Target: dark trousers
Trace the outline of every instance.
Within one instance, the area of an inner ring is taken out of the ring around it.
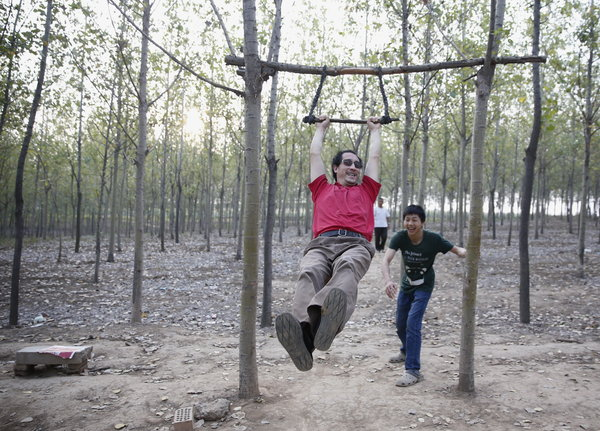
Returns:
[[[384,250],[387,239],[387,234],[388,228],[386,227],[375,227],[374,230],[375,243],[375,247],[377,251],[382,251]]]

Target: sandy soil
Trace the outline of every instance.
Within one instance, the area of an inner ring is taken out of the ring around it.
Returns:
[[[233,259],[234,239],[214,237],[210,253],[194,238],[161,254],[148,245],[144,291],[145,324],[129,325],[132,251],[127,249],[119,255],[117,264],[102,264],[102,282],[96,285],[89,282],[93,269],[93,244],[89,241],[79,256],[67,251],[62,262],[56,265],[57,242],[49,241],[26,245],[21,298],[21,327],[0,331],[0,430],[111,430],[121,424],[128,430],[171,430],[175,409],[221,398],[232,401],[230,414],[222,421],[197,424],[199,429],[246,430],[382,430],[415,429],[472,430],[600,430],[600,249],[597,231],[591,229],[585,279],[577,277],[576,236],[566,234],[562,224],[558,223],[531,244],[531,324],[519,323],[518,272],[518,243],[506,247],[506,230],[502,228],[496,241],[485,235],[480,268],[475,359],[475,393],[465,394],[457,391],[459,364],[463,262],[452,255],[440,256],[436,262],[437,286],[425,318],[422,363],[425,381],[405,389],[394,385],[403,367],[386,362],[399,346],[393,323],[395,304],[383,294],[379,277],[382,254],[377,255],[360,286],[359,305],[351,321],[328,352],[316,352],[314,369],[304,373],[297,371],[278,342],[272,328],[256,330],[260,397],[252,400],[238,400],[238,305],[241,263]],[[94,357],[84,375],[66,375],[62,370],[39,367],[28,377],[14,377],[13,366],[15,352],[26,345],[79,344],[93,345]],[[298,261],[305,239],[289,235],[283,244],[275,244],[274,314],[288,310]],[[7,324],[11,247],[0,247],[1,323]],[[49,320],[36,326],[33,319],[43,311]]]

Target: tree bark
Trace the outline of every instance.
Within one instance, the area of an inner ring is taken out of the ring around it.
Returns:
[[[494,151],[492,171],[491,175],[489,193],[489,207],[488,216],[489,226],[492,230],[492,239],[496,240],[496,215],[495,208],[497,183],[499,172],[499,166],[500,162],[499,155],[499,145],[500,139],[498,131],[498,123],[496,123],[494,145]]]
[[[11,103],[11,90],[13,82],[12,75],[14,67],[14,60],[16,56],[17,36],[17,29],[22,8],[22,0],[20,0],[18,6],[15,8],[16,12],[15,20],[10,38],[9,52],[12,52],[12,55],[9,55],[4,90],[2,108],[0,116],[0,137],[1,137],[5,126],[9,107]]]
[[[239,396],[243,399],[253,398],[259,395],[258,378],[258,372],[256,360],[256,316],[259,256],[259,223],[258,214],[260,214],[260,167],[259,160],[261,136],[261,95],[262,85],[261,66],[259,60],[255,0],[243,0],[244,42],[245,78],[245,128],[246,198],[244,218],[244,263],[240,310],[239,383]]]
[[[516,176],[513,176],[512,185],[511,184],[510,203],[509,228],[508,236],[507,241],[507,246],[511,246],[513,226],[514,210],[515,198],[517,185],[517,181]],[[518,150],[519,145],[518,144],[518,139],[515,139],[515,151],[514,155],[512,172],[516,174],[517,170]]]
[[[147,92],[148,50],[148,40],[146,36],[142,35],[141,42],[141,56],[139,77],[138,100],[138,142],[136,154],[135,213],[134,254],[133,288],[132,297],[132,308],[131,323],[142,323],[142,293],[144,250],[144,187],[145,165],[147,142],[147,113],[148,109]],[[145,35],[150,31],[150,0],[143,0],[143,13],[142,24]]]
[[[113,158],[112,190],[109,235],[109,245],[108,249],[107,262],[115,262],[115,238],[117,230],[117,226],[118,220],[117,215],[122,209],[118,196],[122,196],[118,191],[119,158],[120,158],[122,146],[122,133],[121,129],[123,108],[123,56],[117,51],[118,58],[117,63],[117,110],[116,114],[117,126],[115,141],[115,146]],[[120,32],[117,49],[121,51],[124,45],[124,20]]]
[[[111,96],[108,117],[109,115],[105,139],[104,150],[102,161],[102,166],[100,180],[100,186],[98,204],[97,208],[98,212],[96,223],[95,242],[95,260],[93,280],[94,283],[99,283],[99,278],[100,259],[101,251],[101,232],[102,228],[101,226],[104,192],[106,181],[106,171],[108,156],[108,151],[110,144],[110,136],[112,132],[113,104],[114,96],[114,85],[111,85]]]
[[[278,84],[278,76],[276,72],[272,77],[269,109],[267,121],[267,152],[266,161],[268,169],[268,183],[265,227],[263,247],[264,252],[263,265],[263,299],[262,304],[261,327],[267,327],[272,326],[272,273],[273,269],[272,260],[272,254],[273,234],[275,222],[275,206],[277,187],[278,160],[275,153],[275,137],[277,124],[276,117],[277,112]],[[270,52],[270,56],[274,61],[278,61],[280,44],[281,18],[281,8],[282,0],[275,0],[276,11],[274,20]]]
[[[452,69],[459,69],[484,65],[485,58],[476,58],[474,59],[442,62],[433,64],[415,65],[402,64],[404,66],[397,66],[381,68],[381,75],[418,73],[428,71],[432,71]],[[274,71],[321,75],[323,72],[323,66],[312,66],[273,62],[267,61],[259,61],[266,75],[272,74]],[[373,75],[377,76],[380,72],[379,67],[339,66],[327,66],[325,72],[328,76],[349,75]],[[524,56],[520,57],[512,56],[503,56],[501,57],[492,57],[490,61],[492,65],[505,64],[546,63],[546,56]],[[229,65],[240,66],[244,66],[244,58],[231,55],[225,56],[225,63]]]
[[[408,173],[409,169],[410,152],[412,128],[412,123],[413,117],[411,101],[410,80],[409,75],[405,73],[404,80],[405,121],[403,139],[402,154],[401,177],[402,199],[401,212],[407,207],[409,202],[409,190],[410,186]],[[408,66],[409,60],[409,25],[408,21],[409,13],[409,9],[408,0],[402,0],[402,48],[403,64]]]
[[[289,179],[294,160],[295,152],[295,141],[292,137],[291,151],[289,157],[287,157],[287,145],[286,148],[286,158],[288,161],[284,174],[284,179],[283,192],[280,201],[279,228],[279,242],[282,243],[283,241],[283,235],[285,231],[287,224],[286,218],[287,210],[287,204],[289,189]],[[296,202],[296,209],[299,205],[299,202]],[[290,208],[290,213],[293,213],[293,206],[291,210]],[[296,216],[296,220],[300,219]]]
[[[81,188],[82,180],[81,172],[82,160],[82,143],[83,133],[82,129],[83,117],[84,89],[84,81],[85,71],[84,69],[85,59],[82,53],[80,84],[80,95],[78,119],[77,151],[77,163],[76,186],[76,214],[75,237],[75,253],[80,253],[81,229],[82,194]]]
[[[430,86],[431,72],[427,71],[423,73],[423,86],[424,88],[422,117],[421,121],[422,127],[422,148],[420,165],[419,186],[417,201],[421,206],[425,207],[427,180],[427,170],[429,139],[430,113]],[[425,63],[430,62],[431,52],[431,35],[433,22],[430,8],[427,17],[427,22],[425,48]]]
[[[440,227],[440,233],[443,237],[445,229],[445,204],[447,192],[447,185],[448,181],[447,172],[447,157],[449,142],[448,130],[447,123],[445,123],[444,128],[443,155],[442,176],[440,181],[442,186],[442,191],[440,207],[441,214]]]
[[[457,188],[458,190],[457,220],[458,232],[458,241],[460,247],[464,246],[465,207],[465,200],[464,196],[465,184],[465,167],[467,146],[470,139],[467,135],[466,114],[466,107],[465,92],[464,87],[461,90],[461,127],[459,131],[460,137],[459,163],[458,172],[459,175]]]
[[[179,244],[180,240],[179,236],[183,225],[182,214],[182,200],[183,188],[181,176],[183,159],[183,123],[181,126],[177,152],[176,179],[176,197],[175,220],[175,243]],[[185,91],[183,91],[181,99],[181,115],[183,119],[184,110]]]
[[[519,288],[520,322],[525,323],[530,323],[530,296],[529,245],[529,223],[533,188],[535,164],[539,139],[541,131],[541,105],[542,91],[540,83],[540,77],[539,64],[533,64],[533,90],[534,114],[531,134],[525,157],[525,169],[522,187],[521,208],[519,236],[520,280]],[[539,52],[540,30],[540,0],[534,0],[533,7],[533,18],[534,18],[532,51],[534,55]]]
[[[165,246],[166,218],[166,206],[167,202],[166,188],[167,174],[166,170],[169,153],[169,141],[170,137],[169,132],[170,97],[170,89],[168,89],[166,94],[165,111],[163,124],[164,128],[163,146],[161,165],[160,192],[160,214],[159,227],[160,251],[162,252],[166,251]],[[169,79],[169,74],[167,71],[167,79]]]
[[[473,139],[471,157],[471,194],[469,228],[467,247],[466,277],[463,288],[463,313],[462,318],[459,377],[458,390],[465,392],[473,392],[475,388],[474,357],[474,344],[478,266],[480,258],[482,220],[483,216],[483,182],[484,146],[486,130],[488,105],[496,65],[491,62],[492,55],[498,50],[500,31],[502,27],[505,4],[503,0],[490,0],[490,25],[486,57],[487,61],[477,74],[476,83],[476,103],[473,127]]]
[[[33,129],[37,112],[40,102],[45,77],[47,56],[50,39],[50,31],[52,19],[52,14],[53,0],[47,0],[44,33],[42,40],[42,49],[37,82],[35,91],[29,114],[26,130],[18,160],[17,167],[15,185],[15,242],[12,271],[11,280],[11,288],[9,314],[9,326],[17,326],[18,320],[20,273],[22,252],[24,235],[24,223],[23,210],[24,206],[23,189],[24,171],[26,159],[29,147],[33,134]]]
[[[593,65],[595,53],[596,40],[595,33],[595,19],[591,18],[590,23],[589,52],[586,75],[584,123],[584,158],[582,178],[582,187],[579,220],[578,255],[580,267],[580,275],[583,279],[585,275],[584,269],[585,255],[585,243],[586,221],[590,178],[590,168],[591,146],[592,131],[595,121],[595,113],[598,111],[592,105],[593,83]],[[590,14],[594,14],[594,0],[590,1]]]
[[[206,193],[205,228],[206,249],[207,253],[211,251],[211,241],[213,218],[213,212],[214,214],[213,205],[214,200],[213,197],[213,159],[214,137],[214,125],[213,121],[214,111],[214,89],[210,88],[209,105],[209,125],[208,148],[208,156],[207,177],[206,184],[207,188]]]

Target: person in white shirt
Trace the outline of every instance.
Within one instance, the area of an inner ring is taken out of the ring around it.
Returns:
[[[390,219],[390,214],[387,208],[383,208],[384,198],[378,197],[377,205],[374,209],[374,227],[375,247],[378,252],[382,252],[384,251],[387,238],[388,227]]]

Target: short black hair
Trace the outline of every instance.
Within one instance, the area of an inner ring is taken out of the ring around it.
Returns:
[[[362,163],[362,159],[360,157],[354,150],[346,149],[347,150],[342,150],[340,151],[333,157],[332,162],[332,173],[333,177],[337,182],[337,176],[333,168],[338,166],[341,164],[343,155],[345,153],[351,153],[357,156],[360,162]]]
[[[420,205],[416,205],[412,204],[412,205],[407,206],[405,210],[403,212],[402,217],[403,221],[404,219],[407,215],[417,215],[420,219],[422,223],[424,223],[426,219],[426,215],[424,210]]]

